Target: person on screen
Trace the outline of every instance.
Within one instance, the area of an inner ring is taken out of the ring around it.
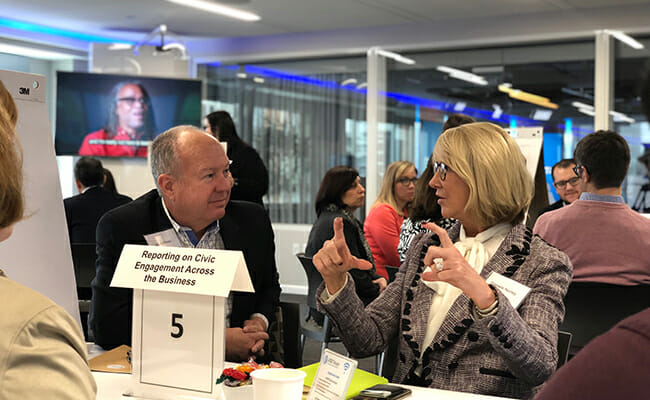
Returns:
[[[24,400],[47,399],[96,399],[96,385],[86,359],[86,346],[78,323],[62,308],[41,294],[10,279],[0,269],[0,378],[0,399],[20,399]],[[0,169],[0,242],[7,240],[12,234],[13,226],[24,217],[24,206],[22,160],[19,140],[15,132],[17,112],[14,100],[0,81]]]
[[[150,98],[145,88],[140,83],[128,81],[117,84],[110,93],[111,103],[109,107],[106,126],[101,129],[86,135],[79,150],[79,155],[94,156],[123,157],[147,157],[147,141],[153,140],[155,129],[155,120]]]
[[[125,244],[146,244],[144,235],[166,231],[175,236],[182,247],[239,250],[243,253],[255,293],[233,293],[229,299],[225,347],[227,360],[237,362],[265,355],[264,345],[269,338],[267,331],[275,316],[281,290],[275,260],[274,235],[268,215],[260,205],[250,202],[229,200],[233,182],[229,167],[230,163],[222,146],[217,139],[192,126],[176,126],[156,137],[152,144],[151,169],[157,188],[127,204],[107,212],[100,220],[97,229],[97,251],[96,276],[92,282],[91,320],[90,325],[95,336],[95,343],[108,350],[123,344],[131,345],[133,290],[110,286],[120,254]]]

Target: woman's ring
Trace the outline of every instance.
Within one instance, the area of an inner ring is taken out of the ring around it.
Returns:
[[[436,271],[438,271],[439,272],[443,270],[443,259],[441,258],[434,258],[433,263],[434,261]]]

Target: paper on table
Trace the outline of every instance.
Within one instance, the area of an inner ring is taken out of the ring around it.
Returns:
[[[116,348],[115,348],[89,360],[89,366],[92,371],[118,373],[131,373],[131,365],[127,358],[127,352],[132,349],[126,345],[122,345]]]
[[[385,384],[389,381],[385,378],[360,369],[356,369],[346,395],[346,399],[349,399],[359,394],[361,390],[368,388],[376,384]],[[297,369],[307,372],[304,382],[304,386],[311,387],[318,369],[320,363],[315,363]]]

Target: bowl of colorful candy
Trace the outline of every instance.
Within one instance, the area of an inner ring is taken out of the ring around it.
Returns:
[[[251,359],[247,362],[243,363],[231,368],[224,369],[220,377],[216,382],[216,384],[222,383],[227,386],[234,387],[246,385],[251,383],[250,373],[256,370],[270,368],[284,368],[281,364],[273,361],[269,364],[261,364],[257,363]]]

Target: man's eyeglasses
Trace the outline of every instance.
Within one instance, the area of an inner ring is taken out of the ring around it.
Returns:
[[[116,100],[124,102],[129,106],[133,106],[137,101],[141,106],[146,106],[146,100],[143,98],[127,97],[123,97]]]
[[[567,183],[571,185],[571,186],[575,186],[579,183],[580,179],[579,175],[578,177],[574,177],[567,180],[563,180],[555,182],[554,181],[554,186],[558,189],[565,189]]]
[[[440,180],[443,181],[446,179],[447,172],[450,170],[448,166],[442,162],[435,162],[434,161],[433,166],[434,176],[436,173],[440,173]]]
[[[409,186],[410,184],[414,184],[417,182],[418,178],[408,178],[404,177],[397,180],[397,182],[405,186]]]
[[[588,171],[586,167],[582,165],[579,164],[574,167],[573,166],[573,170],[577,177],[581,177],[582,175],[582,171],[583,169],[587,171]]]

